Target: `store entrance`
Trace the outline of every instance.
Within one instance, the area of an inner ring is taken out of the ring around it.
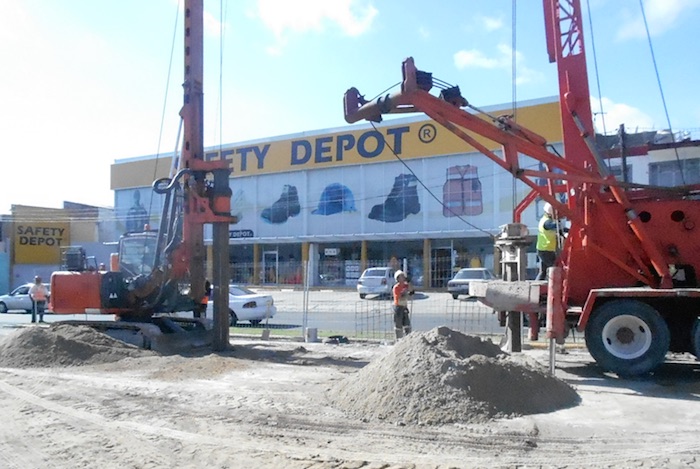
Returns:
[[[277,274],[279,271],[279,254],[277,250],[273,251],[263,251],[262,268],[261,275],[263,284],[277,284],[278,282]]]
[[[452,270],[453,264],[452,253],[453,251],[451,247],[436,247],[431,249],[431,282],[430,286],[433,288],[444,288],[447,286],[447,282],[452,278]]]

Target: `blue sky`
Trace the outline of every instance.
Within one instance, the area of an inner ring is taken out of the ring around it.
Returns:
[[[513,0],[443,0],[434,3],[398,0],[205,0],[205,146],[343,126],[342,94],[353,85],[370,98],[399,81],[401,60],[413,55],[419,68],[460,87],[465,97],[477,107],[513,102],[513,43],[516,51],[516,97],[518,101],[558,95],[555,67],[547,61],[541,0],[517,0],[514,42],[513,37]],[[171,152],[174,148],[182,97],[182,1],[167,0],[0,0],[0,87],[3,91],[0,125],[3,151],[3,189],[0,196],[0,213],[8,213],[12,203],[60,208],[64,200],[106,206],[113,205],[108,169],[115,159]],[[602,115],[609,132],[624,122],[628,130],[668,128],[638,0],[582,0],[591,93],[596,104],[602,99],[605,115],[596,114],[596,126],[602,131]],[[698,97],[700,0],[642,0],[673,130],[700,129],[700,101]],[[597,91],[592,38],[595,42],[600,95]],[[594,35],[589,28],[589,5]]]

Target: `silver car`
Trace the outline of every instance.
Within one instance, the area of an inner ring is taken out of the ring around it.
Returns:
[[[464,268],[459,270],[447,284],[447,289],[454,299],[458,299],[459,295],[465,295],[469,297],[469,289],[471,281],[476,280],[487,280],[495,278],[491,271],[485,268]]]
[[[11,293],[0,296],[0,313],[6,313],[13,310],[20,310],[32,313],[33,305],[31,298],[29,296],[29,290],[33,285],[32,283],[28,283],[15,288]]]
[[[357,286],[357,290],[361,299],[363,299],[369,294],[374,294],[382,296],[386,296],[391,295],[394,284],[396,283],[394,277],[395,269],[388,267],[375,267],[366,269],[358,280]]]
[[[260,294],[239,285],[229,285],[229,325],[234,328],[239,321],[248,321],[251,325],[256,326],[262,321],[271,318],[276,314],[277,310],[272,296],[268,294]],[[213,319],[213,301],[209,301],[207,306],[206,315],[207,319]]]

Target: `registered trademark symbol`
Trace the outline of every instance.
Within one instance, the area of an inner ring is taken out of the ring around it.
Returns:
[[[433,141],[436,137],[437,132],[435,126],[431,124],[425,124],[421,126],[418,132],[419,139],[424,143],[429,143]]]

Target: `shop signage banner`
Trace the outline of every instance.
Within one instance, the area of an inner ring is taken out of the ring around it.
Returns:
[[[227,160],[232,171],[231,177],[336,167],[341,166],[395,161],[397,156],[403,159],[422,158],[473,152],[474,148],[433,120],[421,119],[414,122],[399,121],[394,125],[389,121],[377,126],[351,126],[340,132],[312,134],[303,134],[297,138],[269,139],[231,147],[205,149],[205,160]],[[518,110],[519,123],[542,135],[547,139],[560,138],[560,124],[557,102],[522,108]],[[500,145],[479,136],[472,135],[478,142],[492,150],[500,150]]]
[[[22,264],[60,264],[61,260],[60,247],[69,245],[70,235],[69,223],[54,222],[48,221],[38,221],[29,223],[16,223],[14,229],[14,249],[15,263]]]

